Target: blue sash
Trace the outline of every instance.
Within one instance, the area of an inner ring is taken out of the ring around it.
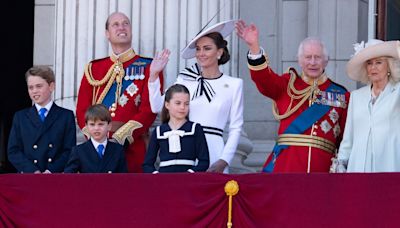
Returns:
[[[314,124],[318,120],[324,116],[331,108],[331,106],[320,104],[315,103],[300,114],[285,130],[282,134],[300,134],[304,132]],[[263,172],[272,172],[274,168],[275,162],[282,150],[288,148],[288,145],[279,145],[276,143],[273,149],[272,154],[273,157],[269,163],[263,168]],[[343,94],[347,92],[342,88],[331,82],[331,85],[327,88],[327,92]]]
[[[143,75],[144,74],[144,70],[147,65],[151,63],[152,59],[139,57],[138,59],[133,62],[124,69],[125,71],[125,75],[130,74],[140,74],[142,70]],[[115,101],[115,95],[117,87],[117,85],[116,81],[114,81],[102,102],[106,107],[110,108]],[[132,80],[126,80],[122,79],[122,86],[121,91],[122,95],[129,85],[130,85],[135,82]]]

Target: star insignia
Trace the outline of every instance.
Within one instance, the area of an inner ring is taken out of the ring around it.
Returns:
[[[128,86],[126,90],[128,94],[132,97],[133,96],[138,92],[138,86],[137,88],[136,84],[133,83],[129,86]]]
[[[332,127],[327,120],[325,120],[321,122],[320,126],[322,131],[326,134],[332,129]]]
[[[121,95],[119,99],[119,103],[121,106],[122,107],[128,102],[129,98],[124,94],[122,95]]]
[[[337,122],[339,118],[339,114],[338,113],[335,109],[336,108],[334,108],[330,111],[329,116],[333,123],[336,123]]]

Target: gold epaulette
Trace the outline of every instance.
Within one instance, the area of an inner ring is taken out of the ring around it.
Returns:
[[[114,138],[119,144],[124,145],[126,139],[127,141],[128,139],[129,144],[131,144],[135,141],[134,140],[132,136],[134,130],[140,128],[144,126],[140,123],[136,121],[132,120],[130,120],[119,128],[113,135],[112,138]]]

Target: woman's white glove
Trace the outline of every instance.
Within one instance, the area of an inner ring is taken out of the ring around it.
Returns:
[[[331,159],[332,161],[332,163],[330,167],[330,173],[346,173],[347,168],[347,161],[345,161],[341,160],[336,157],[335,157]]]

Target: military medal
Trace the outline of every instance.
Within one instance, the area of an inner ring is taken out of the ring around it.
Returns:
[[[138,106],[139,106],[139,105],[141,102],[141,98],[140,94],[138,95],[137,95],[134,101],[135,101],[135,105]]]
[[[340,135],[341,131],[341,129],[339,125],[340,124],[336,124],[333,129],[333,133],[335,138],[336,138]]]
[[[124,76],[124,80],[128,81],[129,79],[130,81],[130,75],[132,71],[132,68],[128,67],[126,70],[126,75]]]

